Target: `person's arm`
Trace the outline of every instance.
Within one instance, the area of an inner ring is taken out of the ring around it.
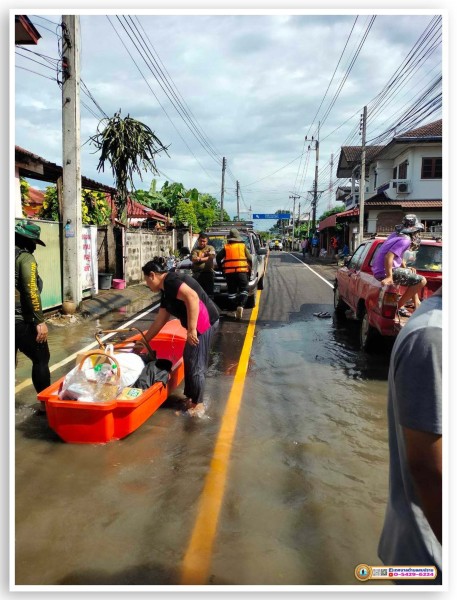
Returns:
[[[150,342],[159,332],[162,328],[169,320],[170,314],[165,308],[160,308],[155,319],[147,331],[145,335],[147,341]]]
[[[196,346],[199,342],[197,332],[197,323],[199,311],[199,298],[196,292],[184,282],[180,286],[177,295],[177,299],[183,301],[186,307],[187,315],[187,340],[189,344]]]
[[[440,543],[442,539],[442,436],[403,427],[407,459],[416,490],[424,513],[432,529]]]
[[[386,277],[381,281],[382,285],[389,285],[393,284],[393,263],[395,255],[394,253],[390,251],[386,253],[384,260],[384,265]]]
[[[441,541],[442,519],[442,359],[442,329],[438,326],[428,325],[417,330],[408,331],[408,324],[399,335],[397,348],[389,372],[389,378],[393,383],[395,391],[395,399],[394,414],[403,435],[406,462],[417,497],[417,502],[424,514],[437,538]]]
[[[23,254],[19,266],[19,278],[21,282],[21,289],[20,293],[21,299],[21,306],[24,314],[31,315],[36,326],[37,335],[36,340],[38,343],[47,342],[48,329],[44,319],[42,308],[41,297],[38,285],[38,277],[37,264],[33,256]]]

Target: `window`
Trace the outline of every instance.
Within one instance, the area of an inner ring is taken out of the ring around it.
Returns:
[[[393,174],[392,179],[395,180],[397,179],[397,167],[394,167],[393,170]]]
[[[351,269],[357,270],[361,265],[367,249],[367,244],[361,244],[357,249],[350,260],[347,266],[350,270]]]
[[[398,179],[407,179],[407,169],[408,163],[407,161],[403,161],[398,167]]]
[[[442,157],[438,158],[422,158],[422,162],[421,179],[442,179]]]

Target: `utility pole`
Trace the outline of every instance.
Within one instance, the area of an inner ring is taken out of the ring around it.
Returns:
[[[223,157],[222,162],[222,173],[221,194],[221,209],[220,220],[223,221],[224,219],[223,215],[224,211],[223,209],[224,195],[225,176],[226,164],[226,159],[227,158]]]
[[[299,229],[300,227],[300,214],[301,204],[299,201],[298,208],[298,212],[297,225]]]
[[[80,144],[80,27],[78,15],[63,15],[62,20],[62,128],[63,152],[63,187],[62,210],[63,232],[63,300],[72,300],[78,307],[82,299],[82,224],[81,191]]]
[[[319,141],[320,121],[318,125],[317,139],[315,141],[313,135],[310,141],[315,143],[316,157],[315,171],[315,175],[313,189],[312,212],[312,228],[314,233],[316,221],[316,211],[318,196],[318,174],[319,152]],[[307,136],[305,136],[305,140],[307,140]],[[311,146],[308,146],[309,150]]]
[[[237,204],[237,219],[239,222],[240,218],[239,201],[239,181],[236,181],[236,186]]]
[[[289,199],[293,199],[293,203],[292,222],[292,251],[294,246],[294,242],[295,218],[295,205],[296,199],[297,199],[301,196],[297,195],[296,195],[289,196]]]
[[[332,152],[331,156],[330,165],[330,170],[329,189],[328,210],[331,210],[333,190],[332,174],[333,172],[333,160],[334,156]]]
[[[359,183],[359,245],[363,240],[364,216],[365,181],[365,174],[366,152],[366,130],[367,108],[368,107],[364,106],[360,128],[362,133],[362,141],[361,164],[361,173]]]

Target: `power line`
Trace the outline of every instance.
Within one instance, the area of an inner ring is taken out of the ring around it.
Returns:
[[[140,74],[161,108],[172,125],[187,148],[201,168],[206,174],[210,179],[213,179],[211,175],[207,172],[187,143],[181,134],[179,130],[170,117],[168,113],[151,87],[148,82],[140,68],[122,39],[120,35],[107,14],[107,18],[120,40]]]

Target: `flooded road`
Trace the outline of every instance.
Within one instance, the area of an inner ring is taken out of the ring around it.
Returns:
[[[333,315],[331,285],[332,271],[323,266],[307,267],[288,253],[271,253],[260,304],[250,359],[233,438],[227,451],[227,472],[221,492],[221,503],[215,515],[207,514],[207,535],[212,541],[208,557],[208,573],[203,585],[363,585],[353,577],[356,564],[379,565],[376,550],[387,498],[388,456],[386,414],[388,347],[369,357],[358,350],[356,323],[315,317],[313,313],[327,311]],[[181,387],[144,425],[126,439],[101,445],[63,444],[34,410],[31,388],[22,390],[16,397],[16,585],[178,585],[183,582],[182,568],[214,463],[213,454],[239,364],[250,311],[240,324],[223,312],[220,329],[214,344],[205,395],[207,417],[192,420],[180,410]],[[68,355],[93,341],[94,323],[82,323],[61,352]],[[129,313],[112,312],[97,323],[105,330],[118,325],[146,306],[128,306]],[[146,329],[149,317],[144,317],[136,325]],[[64,367],[53,374],[53,380],[69,369]],[[18,368],[29,369],[25,361]]]

